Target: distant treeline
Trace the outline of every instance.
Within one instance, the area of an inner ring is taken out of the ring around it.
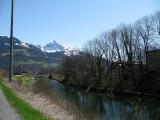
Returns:
[[[121,90],[131,90],[131,91],[140,89],[142,90],[141,86],[143,82],[147,84],[147,80],[144,82],[146,75],[150,74],[149,69],[149,58],[148,51],[151,49],[155,49],[160,44],[156,41],[160,39],[160,9],[153,14],[149,16],[145,16],[137,21],[133,24],[129,24],[121,23],[117,28],[107,31],[103,32],[91,40],[87,41],[82,49],[83,50],[80,54],[75,56],[73,55],[64,58],[62,64],[60,72],[64,77],[64,81],[74,84],[84,85],[89,86],[105,89],[109,89],[114,90],[116,89]],[[151,86],[146,86],[149,87]]]

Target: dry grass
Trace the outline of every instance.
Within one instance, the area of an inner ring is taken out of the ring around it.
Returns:
[[[91,110],[85,110],[80,107],[77,106],[72,103],[67,99],[55,93],[54,92],[51,88],[53,86],[51,86],[44,80],[34,80],[31,85],[32,86],[27,87],[19,86],[19,85],[16,81],[10,82],[12,83],[6,82],[6,85],[16,92],[16,94],[24,100],[35,108],[42,112],[53,119],[62,120],[100,120],[101,117],[97,115]]]
[[[15,83],[17,82],[12,82],[10,83],[6,81],[5,84],[10,88],[15,91],[17,95],[28,103],[32,106],[45,114],[55,120],[55,119],[58,120],[73,120],[73,116],[69,115],[66,111],[59,106],[53,101],[51,101],[51,100],[47,94],[46,95],[43,93],[38,92],[38,93],[33,92],[30,88],[26,88],[25,86],[25,88],[21,87],[17,84]]]

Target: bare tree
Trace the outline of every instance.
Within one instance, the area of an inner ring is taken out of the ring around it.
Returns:
[[[114,62],[119,61],[120,63],[122,59],[121,58],[121,53],[120,46],[118,38],[118,31],[114,29],[114,30],[109,31],[101,33],[100,36],[101,43],[100,46],[104,53],[104,55],[106,62],[107,73],[109,77],[110,81],[112,78],[112,69]]]
[[[134,29],[132,25],[127,25],[123,24],[119,26],[120,37],[121,43],[122,41],[122,45],[125,51],[128,65],[129,71],[128,71],[130,74],[131,79],[133,80],[134,86],[136,85],[134,71],[134,65],[133,67],[134,63],[133,65],[134,56],[135,46],[134,41],[135,43],[134,38]]]
[[[83,48],[85,63],[86,61],[86,70],[88,73],[88,77],[90,77],[95,76],[96,78],[95,74],[96,76],[96,69],[95,60],[93,47],[92,43],[93,44],[91,40],[89,41],[87,41],[84,46]]]
[[[158,32],[159,37],[160,35],[160,10],[158,10],[155,12],[156,13],[151,16],[151,17],[153,24],[154,29],[157,34]]]
[[[99,37],[100,39],[99,44],[98,44],[101,49],[102,50],[104,54],[104,58],[106,62],[105,66],[104,66],[107,71],[107,76],[109,77],[110,76],[110,72],[111,60],[112,56],[111,52],[112,50],[108,39],[109,33],[110,32],[104,32],[102,33],[101,33]]]
[[[112,60],[115,62],[118,62],[119,70],[118,68],[119,77],[120,83],[122,79],[121,73],[123,73],[123,66],[122,59],[124,59],[124,53],[122,47],[123,49],[122,44],[119,37],[120,37],[118,29],[114,29],[110,31],[109,34],[109,40],[112,47],[111,48],[113,52],[113,56]],[[112,66],[111,69],[112,71]]]
[[[122,53],[123,54],[121,47],[121,43],[119,39],[119,33],[117,29],[113,29],[110,33],[110,39],[113,50],[114,50],[114,54],[116,55],[116,58],[121,64],[122,60],[122,55],[123,57]]]
[[[86,58],[85,56],[87,62],[88,70],[91,76],[93,76],[98,86],[102,85],[101,84],[102,79],[102,75],[103,71],[102,64],[103,51],[100,46],[100,44],[99,46],[100,42],[98,38],[95,38],[95,39],[88,41],[85,45],[83,49],[83,50],[86,54]]]
[[[136,22],[135,25],[137,27],[135,27],[140,36],[142,47],[143,45],[145,59],[146,67],[146,71],[148,71],[148,54],[147,54],[149,50],[149,45],[153,42],[154,38],[154,32],[153,23],[150,17],[146,16]]]

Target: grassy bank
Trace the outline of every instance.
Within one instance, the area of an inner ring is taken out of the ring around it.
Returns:
[[[32,82],[33,78],[28,77],[19,75],[14,75],[13,77],[13,81],[18,82],[16,83],[20,86],[26,87],[29,87],[30,83]]]
[[[7,99],[11,105],[12,106],[14,107],[20,116],[21,116],[23,120],[51,120],[48,118],[40,112],[32,107],[27,103],[18,97],[16,95],[13,91],[4,85],[2,81],[2,79],[0,76],[0,87],[2,90]]]

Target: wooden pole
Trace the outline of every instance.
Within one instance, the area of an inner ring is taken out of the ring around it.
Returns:
[[[11,24],[10,37],[10,63],[9,70],[10,68],[9,73],[9,82],[13,81],[12,80],[13,68],[13,63],[12,65],[13,61],[13,10],[14,4],[14,0],[12,0],[11,7]]]

